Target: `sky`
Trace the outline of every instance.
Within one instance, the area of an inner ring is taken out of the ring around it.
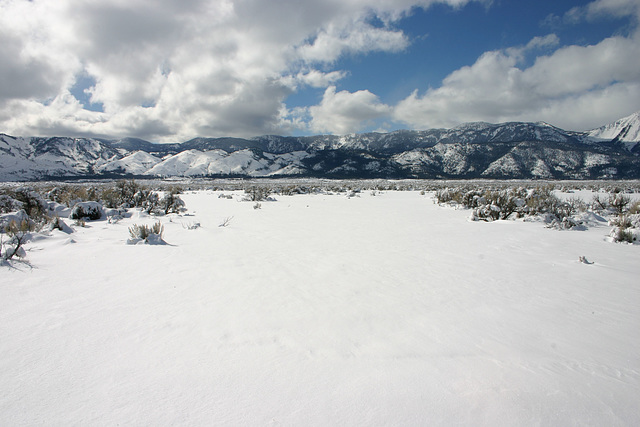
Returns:
[[[0,132],[16,136],[43,136],[136,137],[155,142],[181,142],[194,137],[337,134],[406,129],[450,128],[466,122],[544,121],[564,129],[580,131],[594,129],[640,110],[640,0],[130,0],[0,0]]]

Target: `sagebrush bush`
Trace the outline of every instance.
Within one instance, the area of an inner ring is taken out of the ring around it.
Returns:
[[[133,180],[118,180],[113,187],[103,190],[100,196],[105,206],[112,208],[123,208],[140,207],[139,200],[137,203],[136,194],[140,191],[145,189]]]
[[[23,246],[29,238],[31,230],[33,232],[33,222],[26,220],[22,220],[20,223],[13,221],[4,228],[4,233],[6,234],[7,240],[1,239],[3,240],[0,245],[0,257],[5,260],[9,260],[16,256],[22,258],[26,256]]]
[[[6,194],[0,194],[0,213],[5,213],[14,212],[23,209],[23,203]]]
[[[45,195],[49,200],[71,207],[80,202],[98,199],[99,190],[95,187],[75,186],[69,186],[65,185],[63,186],[57,186],[48,191]]]
[[[104,214],[104,211],[101,205],[97,202],[88,201],[90,202],[80,202],[75,205],[72,209],[70,216],[71,219],[82,219],[97,220],[102,218]]]
[[[185,204],[183,200],[178,196],[178,193],[171,191],[162,198],[159,203],[159,207],[164,214],[175,213],[179,213],[183,211]]]
[[[161,238],[164,231],[164,227],[159,221],[150,226],[144,224],[142,225],[135,224],[129,227],[129,233],[132,239],[138,239],[146,241],[150,236],[155,235]]]
[[[627,209],[631,202],[631,198],[621,193],[613,193],[615,194],[610,194],[609,199],[609,205],[613,208],[615,212],[619,215],[623,214]]]
[[[245,200],[257,202],[267,200],[267,199],[271,193],[271,188],[264,186],[251,186],[244,189],[245,195]]]
[[[586,206],[579,198],[573,197],[565,201],[560,200],[553,192],[555,187],[549,185],[529,189],[522,187],[487,189],[470,187],[440,188],[435,193],[436,202],[459,205],[473,211],[469,219],[489,221],[501,220],[546,214],[550,222],[554,223],[556,228],[571,228],[581,223],[571,217],[586,208]]]
[[[48,205],[41,195],[32,189],[27,187],[22,187],[10,192],[9,196],[21,203],[21,209],[23,209],[32,220],[38,223],[42,223],[46,221],[47,217],[47,211]]]
[[[615,227],[612,231],[610,235],[615,242],[619,242],[634,243],[635,240],[633,232],[629,229],[619,228]]]

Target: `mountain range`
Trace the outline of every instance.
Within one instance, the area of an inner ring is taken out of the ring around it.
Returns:
[[[323,135],[298,137],[269,135],[252,138],[196,138],[182,143],[160,144],[134,138],[112,139],[56,137],[15,137],[0,133],[0,181],[18,181],[73,178],[162,177],[271,177],[286,176],[336,178],[392,178],[601,179],[605,178],[640,179],[640,111],[615,122],[587,132],[566,131],[543,122],[515,122],[492,124],[481,122],[467,123],[451,129],[401,130],[388,133],[368,133],[344,135]]]

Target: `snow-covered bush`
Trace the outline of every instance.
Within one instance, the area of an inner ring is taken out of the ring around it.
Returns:
[[[631,198],[621,193],[613,193],[615,194],[610,194],[609,199],[609,205],[612,207],[616,214],[621,215],[626,211],[631,202]]]
[[[458,189],[443,188],[445,189],[440,189],[435,192],[435,197],[438,204],[451,204],[453,203],[458,204],[462,203],[462,199],[463,193]]]
[[[164,244],[162,237],[164,230],[164,226],[158,221],[151,226],[135,224],[129,228],[130,239],[126,240],[128,244],[138,244],[142,243],[147,244]]]
[[[487,188],[483,189],[466,186],[455,188],[444,188],[436,190],[435,197],[437,202],[460,206],[472,210],[469,220],[478,221],[490,221],[537,216],[542,217],[552,228],[567,229],[581,225],[581,221],[573,217],[577,213],[585,210],[586,206],[579,198],[572,198],[564,202],[553,194],[553,186],[540,186],[530,189],[519,187],[496,189]]]
[[[142,190],[135,194],[135,206],[140,207],[147,213],[151,214],[155,212],[159,209],[160,199],[158,193],[147,190]]]
[[[138,184],[133,180],[120,180],[115,183],[115,185],[102,191],[100,197],[104,204],[106,206],[110,208],[120,208],[141,207],[140,201],[141,203],[142,198],[136,196],[144,188]]]
[[[173,191],[167,193],[161,199],[157,192],[144,189],[141,189],[134,197],[136,207],[141,207],[147,214],[165,215],[171,213],[179,213],[185,210],[185,202]]]
[[[598,194],[594,195],[590,207],[597,211],[609,212],[618,215],[620,215],[626,212],[636,204],[631,204],[631,198],[623,193],[618,191],[609,194],[606,198]]]
[[[608,211],[610,207],[608,199],[603,198],[602,196],[596,193],[593,197],[589,206],[590,209],[597,212],[603,212]]]
[[[613,226],[609,236],[616,242],[636,243],[640,242],[640,214],[631,214],[627,215],[623,214],[616,217],[609,222],[609,225]]]
[[[172,191],[164,196],[159,202],[159,207],[164,214],[175,213],[179,213],[185,210],[185,204],[183,200],[177,195],[179,194]]]
[[[22,187],[12,191],[7,195],[21,203],[20,208],[26,212],[30,219],[41,224],[46,220],[48,208],[48,203],[44,200],[42,196],[32,189],[27,187]]]
[[[87,202],[81,202],[76,204],[72,209],[70,216],[71,219],[83,219],[96,220],[101,219],[104,215],[104,210],[101,204],[92,200]]]
[[[22,209],[23,203],[13,198],[6,194],[0,194],[0,213],[5,213],[14,212]]]
[[[33,224],[28,220],[22,220],[21,222],[13,221],[4,227],[3,234],[0,234],[0,258],[4,260],[9,260],[16,256],[20,258],[26,257],[26,253],[23,246],[30,238],[30,233],[33,229]]]
[[[258,185],[254,186],[248,187],[244,189],[245,195],[243,200],[248,201],[252,201],[256,202],[268,200],[269,196],[271,193],[271,189],[266,186],[259,186]]]
[[[73,229],[66,224],[60,217],[56,216],[49,222],[48,227],[49,231],[58,230],[59,230],[65,233],[69,234],[73,232]]]
[[[15,223],[20,224],[25,221],[28,222],[31,228],[35,228],[35,225],[24,210],[18,210],[20,211],[10,213],[0,214],[0,232],[5,233],[10,224]]]
[[[45,193],[47,199],[60,204],[65,205],[70,208],[80,202],[91,200],[97,200],[99,197],[99,190],[95,187],[89,187],[81,185],[72,186],[64,185],[54,187]]]

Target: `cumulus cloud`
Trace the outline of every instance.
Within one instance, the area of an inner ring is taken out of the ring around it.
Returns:
[[[365,53],[373,51],[383,51],[396,52],[405,49],[408,45],[408,39],[402,31],[375,27],[359,19],[359,21],[346,24],[339,22],[333,23],[319,33],[312,42],[304,45],[298,49],[301,57],[308,62],[330,62],[338,58],[344,53]]]
[[[444,126],[469,120],[542,119],[558,124],[559,111],[572,102],[583,110],[561,114],[568,123],[577,126],[597,108],[608,110],[612,116],[637,103],[638,37],[613,37],[593,46],[559,47],[561,41],[553,34],[532,39],[528,45],[484,53],[474,64],[452,72],[438,88],[413,93],[394,107],[386,105],[370,90],[348,92],[335,87],[350,71],[336,69],[335,64],[346,55],[357,56],[377,52],[402,53],[411,43],[398,24],[415,7],[427,8],[437,2],[460,8],[471,1],[491,4],[490,0],[181,0],[0,0],[0,131],[20,135],[65,135],[136,136],[162,142],[176,142],[196,136],[248,136],[305,131],[348,133],[390,118],[414,127]],[[574,11],[576,19],[593,19],[602,15],[638,14],[638,0],[598,0]],[[319,105],[288,109],[286,97],[305,88],[326,89]],[[79,81],[92,82],[87,91],[90,103],[102,106],[102,111],[89,111],[71,94]],[[541,54],[532,66],[523,68],[523,58]],[[604,103],[588,111],[589,101]]]
[[[421,96],[416,90],[396,106],[394,112],[395,119],[416,128],[449,127],[468,121],[479,121],[498,122],[516,120],[538,121],[543,120],[568,129],[583,130],[593,126],[595,112],[600,112],[598,116],[613,120],[640,108],[638,89],[640,82],[640,43],[637,35],[629,38],[611,37],[591,46],[567,46],[558,48],[550,54],[539,56],[531,67],[521,67],[521,60],[523,50],[558,44],[555,36],[532,40],[526,47],[486,52],[472,65],[455,71],[445,78],[441,87],[429,90]]]
[[[301,2],[297,0],[64,0],[0,0],[0,17],[0,130],[17,134],[51,134],[135,135],[161,141],[175,141],[199,135],[248,135],[295,130],[301,122],[285,119],[297,114],[286,110],[285,98],[302,87],[326,88],[344,77],[346,72],[330,68],[342,55],[366,54],[373,51],[398,52],[408,46],[408,38],[393,24],[417,5],[425,8],[436,1],[458,7],[472,0],[317,0]],[[104,106],[102,112],[87,112],[69,92],[81,76],[96,84],[87,89],[92,104]]]
[[[352,133],[362,129],[363,125],[372,123],[375,119],[385,116],[390,112],[390,107],[382,103],[376,95],[366,90],[361,90],[353,93],[346,91],[336,92],[336,86],[331,86],[325,91],[321,104],[308,108],[311,119],[310,127],[315,132],[328,132],[338,134]]]

